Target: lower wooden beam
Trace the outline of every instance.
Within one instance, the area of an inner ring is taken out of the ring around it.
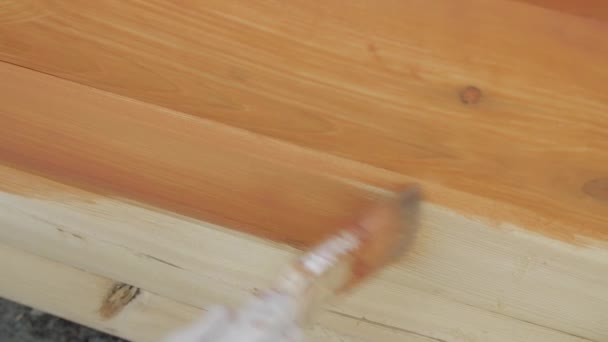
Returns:
[[[5,297],[27,305],[35,307],[62,317],[124,338],[141,341],[158,341],[163,335],[196,317],[201,311],[194,307],[182,304],[146,291],[141,291],[117,316],[110,319],[104,319],[100,313],[100,309],[108,293],[115,283],[113,280],[99,276],[0,244],[0,268],[3,274],[3,279],[0,283],[0,294]]]
[[[341,331],[332,320],[348,319],[358,323],[346,330],[356,340],[391,340],[380,337],[386,330],[373,330],[369,325],[428,339],[448,342],[466,340],[518,342],[537,341],[576,342],[605,340],[607,336],[608,288],[608,260],[605,249],[573,246],[506,226],[496,230],[436,206],[425,204],[422,209],[422,227],[415,246],[401,263],[388,269],[343,301],[328,307],[318,323],[327,330]],[[259,288],[265,286],[298,251],[291,247],[122,200],[97,195],[7,167],[0,168],[0,239],[5,245],[136,287],[188,306],[203,307],[216,303],[237,304]],[[46,309],[44,294],[16,296],[15,292],[27,287],[8,278],[0,294]],[[112,282],[104,282],[94,306],[86,308],[97,315],[102,298],[112,286]],[[27,266],[18,266],[24,277],[35,277],[39,283],[40,275]],[[369,333],[356,330],[357,324],[370,328]],[[3,258],[18,263],[19,258]],[[2,268],[13,267],[6,263]]]
[[[108,293],[122,284],[109,279],[0,244],[0,269],[3,273],[4,280],[0,284],[0,295],[43,310],[76,322],[134,341],[162,341],[166,335],[200,317],[204,310],[166,298],[145,290],[137,289],[135,296],[109,317],[103,314],[103,309],[107,304]],[[378,340],[390,342],[406,341],[417,342],[432,342],[437,340],[397,329],[383,326],[334,313],[328,312],[321,314],[320,320],[324,323],[315,325],[307,331],[312,342],[349,342]]]

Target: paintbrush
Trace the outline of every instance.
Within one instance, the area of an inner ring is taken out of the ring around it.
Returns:
[[[200,321],[168,338],[170,342],[282,342],[305,341],[304,327],[309,323],[312,314],[330,298],[344,293],[356,286],[387,265],[397,260],[402,256],[414,239],[418,222],[418,210],[420,199],[420,191],[415,187],[410,187],[393,198],[380,201],[361,216],[354,219],[353,223],[299,257],[292,265],[287,268],[267,290],[260,291],[250,300],[237,310],[221,306],[211,308]]]

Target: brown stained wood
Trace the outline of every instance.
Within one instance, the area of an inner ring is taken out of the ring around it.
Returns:
[[[0,122],[0,159],[2,163],[114,197],[131,199],[167,210],[209,221],[299,247],[308,246],[349,223],[360,210],[367,207],[372,201],[412,183],[422,183],[426,199],[458,212],[475,216],[492,226],[507,222],[571,242],[582,236],[603,240],[608,238],[608,232],[589,218],[570,224],[542,218],[534,211],[506,205],[497,206],[494,201],[460,192],[425,180],[413,178],[333,156],[301,148],[245,131],[125,98],[8,64],[0,65]],[[66,195],[44,187],[32,185],[31,189],[20,187],[18,193],[35,198],[63,200]]]
[[[547,234],[601,236],[607,232],[606,203],[588,196],[583,188],[591,180],[608,176],[608,93],[604,92],[608,73],[608,26],[598,21],[509,1],[465,0],[409,1],[372,3],[335,1],[313,2],[183,1],[179,3],[158,0],[137,2],[107,1],[8,1],[0,23],[0,59],[74,81],[166,107],[381,168],[429,186],[433,184],[489,201],[482,211],[477,201],[447,200],[435,191],[430,198],[497,222],[515,222]],[[121,152],[125,145],[112,145],[102,152],[117,159],[100,160],[86,151],[63,151],[87,158],[91,169],[84,169],[72,159],[54,161],[53,168],[72,163],[72,172],[56,171],[69,178],[85,178],[84,182],[97,182],[97,174],[111,169],[103,185],[130,196],[136,193],[161,206],[173,202],[173,208],[227,222],[235,219],[228,206],[230,194],[218,201],[214,192],[203,194],[187,191],[216,176],[218,189],[244,187],[245,174],[256,153],[242,160],[239,153],[223,159],[207,157],[212,169],[195,175],[187,159],[174,163],[151,159],[142,164]],[[311,185],[308,194],[316,194],[310,205],[289,239],[308,241],[307,236],[297,237],[305,227],[318,237],[326,227],[312,227],[310,223],[333,222],[357,202],[349,191],[302,174],[315,171],[313,166],[292,173],[259,171],[259,185],[274,180],[273,191],[250,190],[257,202],[266,201],[277,210],[260,210],[242,202],[238,226],[260,235],[288,239],[279,232],[295,220],[286,213],[300,205],[292,196],[303,196],[295,190]],[[164,143],[160,151],[195,150],[196,130],[177,123],[170,133],[180,143]],[[37,134],[66,146],[80,146],[85,136],[70,139],[50,126],[51,119],[37,127]],[[129,136],[133,145],[151,140],[116,124],[129,116],[115,112],[104,129]],[[475,106],[462,104],[459,93],[465,86],[476,86],[484,96]],[[157,115],[141,113],[136,120],[159,129],[167,123]],[[133,166],[159,169],[159,175],[125,176]],[[42,141],[40,147],[12,141],[26,153],[42,154]],[[312,221],[307,217],[327,206],[329,220]],[[50,161],[35,159],[19,162],[48,169]],[[19,121],[24,132],[32,129],[24,118]],[[4,138],[5,142],[20,133],[18,128]],[[168,179],[177,177],[181,182],[168,187]],[[157,185],[158,194],[148,187],[149,182]],[[4,127],[17,124],[14,117]],[[94,144],[107,140],[100,135]],[[92,128],[91,122],[81,122],[85,127]],[[180,164],[184,173],[175,172]]]
[[[548,9],[573,15],[586,17],[604,21],[608,20],[608,3],[604,0],[516,0],[544,7]]]
[[[602,201],[608,201],[608,178],[601,178],[597,179],[591,180],[584,184],[583,189],[585,193],[595,200]]]
[[[296,246],[309,245],[348,223],[353,213],[363,208],[373,199],[386,194],[386,189],[397,188],[407,181],[380,177],[363,169],[346,170],[354,174],[349,175],[343,171],[329,172],[333,167],[321,158],[302,156],[298,149],[245,132],[153,106],[140,103],[35,72],[3,63],[0,67],[0,122],[0,157],[3,162],[109,195],[134,199],[168,210],[208,220]],[[28,196],[45,197],[63,196],[38,187],[25,191]],[[374,182],[383,187],[374,191]],[[22,94],[35,94],[33,99]]]

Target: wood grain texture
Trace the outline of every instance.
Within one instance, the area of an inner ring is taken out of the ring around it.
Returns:
[[[144,290],[116,316],[109,320],[102,318],[98,312],[104,297],[114,284],[113,280],[96,275],[0,244],[0,268],[12,281],[0,283],[0,292],[7,297],[76,322],[134,341],[149,342],[164,341],[163,337],[197,319],[203,314],[204,310],[150,293]],[[323,324],[314,325],[308,332],[311,342],[354,342],[375,341],[379,338],[388,342],[436,342],[436,340],[343,316],[329,313],[322,315]],[[46,281],[39,281],[42,275]],[[23,272],[24,268],[31,272]]]
[[[211,121],[124,98],[7,64],[0,64],[0,74],[5,82],[0,83],[0,157],[2,162],[111,196],[129,198],[296,246],[309,246],[354,219],[353,215],[375,199],[412,182],[423,183],[426,197],[434,202],[482,220],[491,226],[499,226],[504,221],[572,242],[582,243],[587,236],[604,241],[608,232],[596,228],[605,218],[587,217],[585,230],[555,219],[544,219],[531,209],[497,204],[494,200],[462,193],[441,185],[341,158],[305,149]],[[513,220],[507,220],[499,215],[503,212],[511,213]]]
[[[328,313],[319,320],[321,326],[344,333],[329,320],[337,315],[440,341],[498,341],[505,342],[550,341],[563,342],[604,341],[608,336],[608,252],[600,244],[593,248],[577,247],[506,225],[493,229],[443,208],[427,203],[422,206],[421,226],[416,242],[403,261],[383,272],[345,300],[328,306]],[[277,274],[298,253],[293,248],[185,217],[98,195],[10,168],[0,166],[0,240],[3,244],[124,283],[130,284],[167,298],[198,307],[207,307],[214,303],[236,305],[260,288],[266,287]],[[367,334],[354,328],[350,336],[382,340],[381,332]],[[10,283],[5,287],[19,289],[18,284]]]
[[[386,183],[385,175],[415,179],[430,187],[436,185],[487,200],[486,205],[430,191],[431,201],[498,222],[509,222],[569,241],[578,235],[604,238],[608,231],[606,202],[587,189],[591,181],[608,177],[608,96],[604,89],[608,75],[608,25],[595,20],[512,1],[495,0],[366,2],[250,1],[152,1],[6,1],[0,25],[0,59],[5,61],[199,117],[206,118],[308,148],[365,163],[386,171],[378,181]],[[200,129],[180,127],[197,121],[184,119],[173,127],[167,118],[143,112],[136,119],[150,131],[170,126],[176,139],[153,153],[200,149],[198,156],[208,155]],[[132,147],[151,143],[133,127],[133,120],[114,107],[111,114],[97,114],[74,125],[90,127],[93,120],[109,131]],[[128,195],[147,191],[146,178],[118,177],[142,166],[122,155],[108,165],[95,165],[94,170],[113,168],[114,187]],[[179,190],[195,187],[209,177],[210,169],[194,175],[184,153],[169,157],[171,165],[146,164],[148,168],[166,169],[164,181],[176,177],[184,179]],[[271,214],[248,208],[249,200],[237,203],[245,217],[264,215],[263,222],[280,221],[283,228],[295,225],[290,217],[278,218],[291,200],[259,190],[257,198],[279,206]],[[320,184],[307,190],[318,195],[316,207],[336,206],[326,193],[344,193],[318,182],[281,178],[282,171],[264,175],[293,192],[288,196],[299,196],[296,184]],[[201,206],[210,218],[225,217],[226,202],[202,199],[186,191],[178,207]],[[256,157],[240,160],[235,155],[223,161],[211,160],[226,177],[244,177]],[[57,128],[59,115],[48,121],[35,133],[74,146],[84,143]],[[32,129],[26,119],[6,125],[5,141]],[[476,104],[464,104],[459,97],[460,91],[471,84],[482,91]],[[249,221],[240,225],[256,234],[288,239],[271,227],[271,234]],[[154,203],[167,205],[175,190],[144,194]],[[96,170],[66,172],[67,177],[90,177]],[[41,154],[24,146],[12,146],[26,153]],[[184,174],[170,171],[183,164]],[[102,160],[83,149],[83,156]],[[314,222],[302,214],[302,225]],[[327,229],[308,224],[306,229]],[[19,95],[11,91],[15,106]],[[236,180],[231,186],[245,186]],[[211,143],[220,151],[222,144]]]
[[[293,245],[309,245],[349,222],[350,217],[372,199],[384,195],[396,179],[383,178],[362,168],[358,174],[348,175],[344,170],[309,153],[299,154],[298,149],[242,131],[98,91],[3,63],[0,70],[4,82],[0,83],[0,121],[0,155],[3,162],[32,170],[40,174],[93,189],[102,194],[141,200],[165,209],[205,219]],[[27,100],[22,95],[36,93],[34,102]],[[316,165],[312,169],[301,165]],[[374,183],[384,186],[376,189]],[[32,192],[45,192],[42,188]]]
[[[96,275],[0,244],[0,269],[10,281],[0,281],[0,290],[2,296],[79,323],[134,341],[160,341],[165,334],[197,317],[202,311],[197,308],[179,303],[147,292],[142,292],[139,297],[116,318],[111,320],[102,319],[99,314],[99,309],[104,297],[114,284],[112,280]]]
[[[604,21],[608,20],[608,2],[601,0],[517,0],[541,6],[551,10],[578,16],[586,17]]]

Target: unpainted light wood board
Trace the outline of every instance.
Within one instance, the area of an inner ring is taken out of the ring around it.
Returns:
[[[203,312],[199,309],[173,301],[144,291],[140,292],[139,297],[122,310],[118,319],[102,320],[99,313],[99,309],[113,286],[114,281],[59,263],[0,244],[0,270],[4,273],[0,288],[1,296],[16,301],[111,334],[138,341],[158,341],[170,331],[192,320]]]
[[[436,203],[570,240],[579,234],[598,237],[606,235],[608,164],[608,95],[604,90],[608,75],[608,27],[605,22],[514,1],[490,0],[414,0],[393,2],[295,1],[169,1],[5,1],[0,12],[0,56],[2,60],[196,116],[214,120],[338,156],[345,157],[418,179],[490,200],[493,208],[432,192],[427,197]],[[463,104],[458,94],[469,85],[481,89],[481,97],[476,104]],[[261,227],[249,228],[253,234],[268,235]],[[124,187],[124,193],[133,193],[131,187]],[[150,126],[158,122],[149,118]]]
[[[605,248],[576,247],[506,225],[499,231],[432,204],[425,204],[422,209],[422,226],[415,245],[402,262],[380,274],[368,284],[345,299],[327,307],[329,313],[359,319],[374,325],[387,326],[442,341],[562,341],[566,342],[603,341],[608,335],[608,290],[608,256]],[[206,223],[84,191],[7,167],[0,167],[0,241],[7,245],[122,282],[130,284],[182,303],[202,307],[217,303],[236,305],[260,288],[265,287],[298,252],[289,247]]]
[[[0,270],[4,271],[3,276],[10,277],[10,282],[0,282],[0,292],[4,296],[79,323],[134,341],[148,342],[161,341],[169,334],[187,325],[200,318],[204,310],[169,299],[141,289],[139,294],[111,319],[100,317],[99,310],[108,293],[116,283],[113,280],[96,275],[0,244]],[[390,342],[432,342],[436,340],[359,320],[331,313],[321,313],[322,324],[315,324],[307,331],[311,342],[359,342],[380,340]]]

